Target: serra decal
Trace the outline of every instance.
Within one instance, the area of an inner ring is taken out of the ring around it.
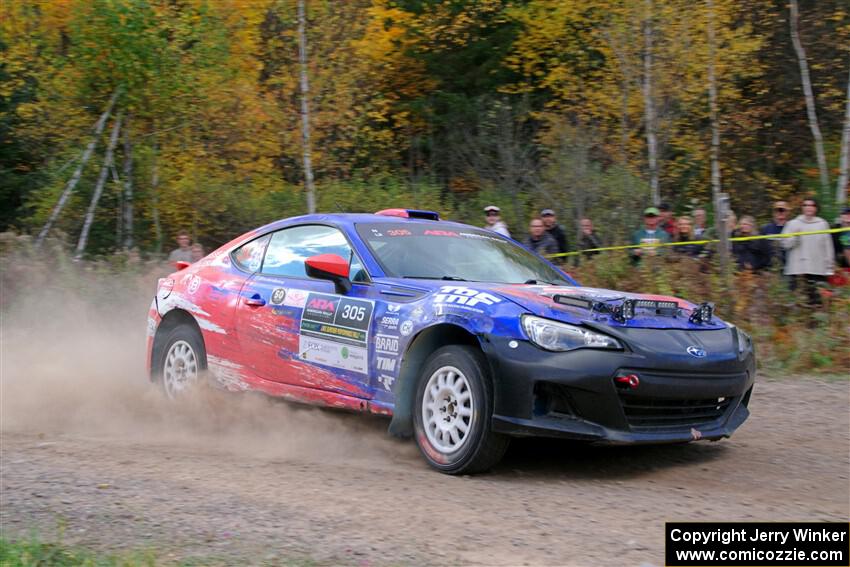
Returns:
[[[463,286],[442,286],[439,293],[435,295],[434,303],[454,304],[470,306],[474,306],[479,304],[490,305],[501,302],[501,298],[486,292],[481,292],[471,288]]]

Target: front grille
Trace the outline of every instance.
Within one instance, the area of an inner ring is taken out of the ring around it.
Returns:
[[[620,398],[626,419],[633,430],[645,430],[678,429],[699,426],[718,420],[723,416],[732,403],[733,398],[725,397],[683,400],[648,398],[621,394]]]

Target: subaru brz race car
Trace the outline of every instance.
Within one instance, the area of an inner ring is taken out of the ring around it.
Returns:
[[[439,219],[435,212],[392,209],[373,214],[310,215],[278,221],[238,237],[195,264],[161,279],[149,313],[147,355],[150,373],[170,398],[181,395],[206,370],[225,389],[255,391],[296,401],[392,416],[390,433],[414,437],[429,465],[449,474],[482,472],[500,461],[511,436],[544,436],[614,444],[685,442],[726,438],[745,421],[756,370],[752,341],[743,331],[717,318],[710,304],[695,304],[672,297],[627,293],[579,286],[569,275],[512,241],[493,232]]]

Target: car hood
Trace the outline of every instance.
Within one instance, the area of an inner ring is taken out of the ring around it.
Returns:
[[[614,327],[705,330],[727,328],[726,324],[715,316],[710,322],[694,323],[689,320],[692,312],[698,305],[676,297],[651,294],[630,293],[612,290],[577,286],[512,285],[498,284],[484,285],[478,284],[475,286],[495,292],[501,296],[514,302],[535,315],[571,323],[588,322],[609,325]],[[641,307],[639,303],[633,318],[626,320],[619,320],[612,315],[611,310],[622,305],[626,299],[652,301],[673,302],[679,306],[675,314],[658,313],[653,307]]]

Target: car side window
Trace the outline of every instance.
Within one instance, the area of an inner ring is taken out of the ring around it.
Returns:
[[[231,255],[234,263],[243,270],[253,273],[259,270],[261,266],[264,252],[270,239],[270,235],[266,235],[249,242],[234,250]]]
[[[347,260],[350,258],[350,277],[352,281],[359,282],[369,281],[361,260],[352,251],[351,247],[342,232],[335,228],[321,225],[306,225],[284,229],[273,233],[262,266],[262,274],[303,278],[307,278],[304,262],[309,257],[322,254],[335,254]]]

